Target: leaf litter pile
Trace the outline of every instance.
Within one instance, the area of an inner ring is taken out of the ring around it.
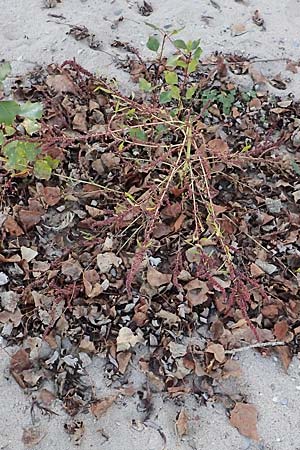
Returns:
[[[98,79],[72,61],[39,70],[16,82],[13,95],[20,101],[42,102],[43,106],[42,128],[26,140],[38,143],[43,153],[60,162],[48,180],[35,178],[32,173],[10,173],[4,163],[0,168],[1,197],[0,314],[1,334],[7,345],[18,345],[19,349],[11,358],[10,372],[21,387],[29,391],[42,388],[46,379],[53,382],[53,396],[61,399],[66,410],[73,416],[88,406],[96,417],[100,417],[116,398],[96,400],[85,376],[85,364],[93,354],[104,353],[107,358],[106,376],[112,381],[121,380],[125,388],[133,359],[148,378],[148,389],[167,392],[172,398],[192,393],[203,403],[216,395],[219,380],[240,374],[238,364],[232,358],[234,350],[254,344],[266,353],[272,352],[272,341],[286,369],[299,348],[300,323],[298,298],[300,263],[299,241],[300,161],[300,105],[291,99],[281,100],[261,88],[243,93],[230,79],[230,73],[247,67],[247,61],[231,56],[216,56],[196,70],[181,71],[162,58],[148,64],[137,58],[128,61],[132,78],[139,81],[143,91],[130,98],[102,79]],[[248,403],[232,403],[231,423],[247,436],[257,439],[255,408]],[[179,436],[186,433],[188,419],[183,409],[176,422]],[[24,139],[22,128],[18,128],[14,140]],[[253,427],[249,430],[243,421],[248,414]]]

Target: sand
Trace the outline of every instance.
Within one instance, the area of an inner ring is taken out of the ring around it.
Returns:
[[[235,0],[150,0],[154,10],[150,17],[143,17],[139,14],[136,2],[123,0],[64,0],[49,10],[41,0],[0,0],[0,57],[12,62],[13,75],[25,73],[38,65],[74,58],[86,68],[101,75],[116,78],[123,89],[131,89],[128,74],[117,68],[115,62],[126,57],[124,52],[112,48],[111,43],[115,40],[127,41],[140,49],[142,54],[146,56],[145,44],[150,31],[144,22],[148,21],[162,27],[177,28],[185,27],[180,36],[186,38],[201,38],[204,54],[209,54],[214,51],[235,52],[264,60],[256,65],[262,73],[271,77],[279,74],[288,84],[286,91],[274,90],[275,94],[300,96],[300,75],[287,71],[285,59],[299,60],[300,42],[299,28],[300,20],[300,0]],[[299,434],[300,412],[300,372],[299,359],[295,357],[286,375],[276,356],[264,358],[256,352],[245,352],[238,357],[244,374],[239,380],[224,387],[232,392],[245,394],[247,401],[256,405],[258,412],[258,430],[261,440],[255,443],[243,437],[229,423],[224,406],[208,402],[207,406],[200,406],[194,398],[188,397],[177,402],[172,401],[162,394],[155,394],[153,398],[154,410],[147,425],[142,427],[143,413],[139,411],[137,398],[119,396],[107,414],[97,421],[89,414],[82,414],[74,419],[84,421],[85,433],[80,445],[81,449],[126,450],[160,450],[164,448],[164,443],[159,431],[164,433],[167,440],[166,449],[237,450],[255,449],[266,450],[300,450]],[[22,437],[23,429],[32,425],[31,408],[33,395],[24,393],[8,373],[9,355],[12,349],[0,350],[0,449],[13,450],[23,449]],[[59,415],[43,416],[36,412],[36,425],[41,427],[44,437],[35,448],[39,450],[69,450],[77,447],[64,430],[64,424],[71,420],[62,412],[60,403],[56,402],[52,407]],[[104,360],[97,356],[87,368],[97,396],[109,393],[104,373]],[[102,41],[101,51],[90,49],[86,40],[77,41],[67,33],[72,25],[85,25],[98,41]],[[189,415],[189,433],[181,440],[175,435],[175,417],[183,406]],[[252,15],[257,8],[265,20],[265,30],[252,23]],[[130,375],[138,388],[144,379],[137,370]],[[252,86],[249,77],[239,77],[239,82],[246,88]],[[48,14],[62,15],[65,19],[54,17]]]

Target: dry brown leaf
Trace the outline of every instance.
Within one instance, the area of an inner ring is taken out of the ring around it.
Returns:
[[[254,405],[250,404],[242,403],[237,402],[233,410],[231,411],[230,420],[231,425],[238,429],[241,434],[251,439],[258,441],[259,439],[257,428],[257,411]]]
[[[107,253],[98,254],[97,257],[97,265],[100,271],[100,273],[104,274],[109,272],[113,266],[117,268],[119,267],[122,262],[122,259],[114,254],[113,252],[105,252]]]
[[[224,140],[220,139],[214,139],[210,141],[209,141],[207,145],[208,148],[210,153],[214,156],[218,157],[225,158],[227,157],[229,153],[229,149],[228,145]]]
[[[232,24],[231,31],[232,36],[238,36],[243,34],[246,33],[246,28],[245,24],[238,23],[233,25]]]
[[[103,416],[112,405],[116,399],[118,395],[112,395],[98,400],[92,404],[90,408],[93,415],[98,419]]]
[[[12,236],[14,236],[18,237],[24,234],[24,232],[23,230],[18,224],[12,216],[8,216],[4,223],[4,230]]]
[[[222,376],[225,379],[232,377],[239,377],[243,374],[242,373],[241,369],[237,361],[231,360],[230,359],[226,361],[223,367]]]
[[[299,73],[298,72],[299,63],[298,63],[294,61],[288,61],[286,65],[286,70],[291,72],[295,74]]]
[[[188,433],[189,423],[189,418],[185,409],[186,408],[182,408],[177,418],[176,423],[176,430],[179,437],[181,437],[187,434]]]
[[[224,348],[221,344],[217,344],[214,343],[210,344],[209,344],[205,351],[208,353],[212,353],[213,354],[215,359],[220,363],[223,363],[225,360],[225,352]]]
[[[137,343],[141,343],[145,341],[139,336],[134,334],[130,328],[126,327],[122,327],[119,331],[119,333],[117,337],[117,352],[130,350],[129,349],[134,347]]]
[[[169,323],[171,325],[181,321],[180,317],[175,314],[168,311],[161,309],[156,315],[157,317],[162,319]]]
[[[282,320],[278,322],[277,322],[274,327],[274,335],[278,340],[282,341],[286,338],[289,327],[286,320]]]
[[[125,373],[132,356],[131,352],[127,351],[123,352],[119,352],[117,355],[117,359],[119,372],[123,374]]]
[[[79,262],[73,259],[74,258],[69,258],[68,260],[63,262],[61,268],[61,272],[65,275],[69,277],[73,280],[78,280],[80,277],[82,273],[82,268]]]
[[[147,276],[147,280],[150,286],[153,287],[159,287],[166,284],[170,283],[172,279],[172,274],[165,274],[160,272],[153,267],[150,266],[148,269]]]
[[[26,231],[30,230],[41,221],[41,216],[43,215],[44,211],[40,210],[34,210],[20,209],[19,212],[19,219],[22,226]]]
[[[98,273],[95,269],[91,269],[83,272],[83,283],[85,288],[85,292],[88,298],[93,298],[99,295],[103,290],[99,282],[100,281],[100,277]]]
[[[39,427],[33,426],[34,427],[29,427],[23,430],[22,441],[24,445],[28,448],[32,448],[41,442],[41,441],[45,436],[46,435],[44,431]]]
[[[78,92],[78,90],[76,86],[71,79],[67,74],[59,74],[55,75],[49,75],[46,80],[46,83],[56,94],[69,93],[76,95]]]
[[[53,206],[57,204],[58,204],[61,199],[61,196],[60,189],[58,186],[54,187],[49,186],[43,188],[43,192],[42,195],[46,204],[49,206]]]
[[[292,356],[290,350],[288,346],[277,346],[279,347],[275,347],[276,351],[277,352],[279,356],[285,372],[287,372],[290,364],[292,360]]]
[[[11,356],[10,363],[10,371],[17,373],[21,373],[21,372],[30,368],[31,368],[31,361],[30,361],[28,352],[24,349],[21,349]]]

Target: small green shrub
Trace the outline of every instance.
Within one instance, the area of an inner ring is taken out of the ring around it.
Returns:
[[[26,138],[30,137],[39,132],[41,126],[39,121],[42,117],[43,109],[42,104],[38,102],[27,102],[22,104],[11,100],[0,100],[0,151],[3,156],[0,156],[0,160],[4,161],[4,168],[9,172],[15,175],[16,173],[27,175],[31,174],[40,179],[49,179],[53,170],[58,166],[59,161],[42,154],[42,150],[38,143],[30,141]],[[3,82],[7,77],[11,71],[11,67],[9,63],[4,63],[0,65],[0,89],[3,89]],[[20,133],[18,133],[18,137],[14,138],[18,131],[24,135],[24,139],[20,139]]]

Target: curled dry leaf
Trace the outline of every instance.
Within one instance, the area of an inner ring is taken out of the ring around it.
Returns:
[[[225,352],[224,347],[220,344],[216,344],[212,343],[214,344],[209,344],[205,351],[208,353],[211,353],[215,356],[214,357],[219,363],[223,363],[225,360]]]
[[[85,292],[88,298],[93,298],[99,295],[102,291],[103,290],[99,282],[100,278],[98,272],[94,269],[90,270],[88,270],[83,272],[83,283],[85,288]]]
[[[230,420],[231,425],[238,429],[241,434],[251,439],[258,441],[259,439],[257,428],[257,411],[254,405],[250,404],[242,403],[237,402],[233,410],[231,411]]]
[[[90,408],[93,415],[98,419],[103,416],[112,405],[116,399],[117,397],[116,395],[112,395],[98,400],[92,404]]]
[[[148,269],[147,276],[147,280],[151,287],[155,287],[156,288],[167,284],[171,282],[172,278],[172,274],[165,274],[160,272],[153,267],[150,266]]]
[[[176,430],[179,437],[181,437],[187,434],[188,433],[189,423],[189,418],[185,409],[186,408],[182,408],[177,418],[176,423]]]
[[[143,339],[139,336],[134,334],[130,328],[126,327],[122,327],[119,332],[117,339],[117,352],[129,350],[129,349],[134,347],[137,343],[144,343]]]

